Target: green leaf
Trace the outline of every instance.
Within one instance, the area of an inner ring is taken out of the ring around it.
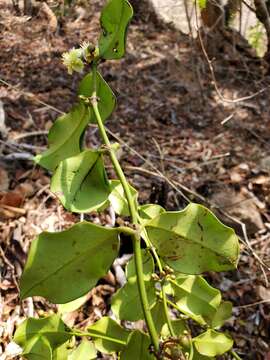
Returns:
[[[193,352],[191,358],[190,356],[190,360],[213,360],[217,358],[210,356],[212,357],[201,355],[203,354],[198,353],[198,352],[195,347],[194,345],[193,348]]]
[[[172,320],[171,323],[176,336],[178,337],[182,335],[183,335],[184,331],[188,330],[187,329],[186,325],[184,320],[180,319],[176,319],[178,320]],[[168,325],[166,322],[162,328],[161,333],[161,335],[165,338],[169,337],[171,336]]]
[[[127,201],[125,195],[124,190],[119,180],[111,180],[110,183],[111,192],[109,196],[109,200],[115,212],[119,215],[125,216],[129,216],[129,209]],[[130,185],[129,185],[133,200],[136,204],[137,200],[138,194],[136,190]]]
[[[216,356],[221,355],[225,353],[231,349],[233,345],[233,340],[228,336],[222,333],[217,332],[213,330],[210,329],[195,338],[192,339],[196,348],[199,353],[205,356]]]
[[[175,270],[183,273],[194,274],[199,274],[208,271],[223,271],[233,269],[237,266],[239,251],[239,246],[238,239],[233,229],[224,225],[217,219],[215,215],[202,205],[191,203],[183,211],[177,212],[166,212],[161,214],[145,225],[151,243],[156,247],[159,254],[166,263]]]
[[[49,149],[43,153],[36,156],[35,159],[36,163],[49,170],[53,171],[62,160],[77,154],[81,151],[81,138],[89,121],[90,113],[88,108],[83,104],[81,103],[74,106],[70,112],[61,116],[56,120],[49,133],[48,138]]]
[[[101,209],[108,201],[108,197],[110,192],[109,183],[106,174],[101,153],[97,151],[85,150],[82,153],[61,161],[52,178],[51,185],[51,191],[55,193],[59,198],[64,207],[68,210],[80,213],[89,212]]]
[[[129,262],[126,268],[127,283],[114,294],[112,298],[112,310],[117,317],[122,320],[137,321],[135,320],[143,319],[144,317],[138,290],[138,285],[135,267],[134,256]],[[143,250],[142,255],[143,267],[143,271],[146,289],[150,306],[154,306],[156,299],[156,294],[155,285],[153,281],[151,281],[151,275],[154,270],[154,263],[151,255],[150,255],[148,250]]]
[[[67,347],[68,343],[69,342],[65,343],[59,347],[56,348],[53,352],[52,360],[68,360],[68,352]]]
[[[59,304],[72,301],[85,294],[96,285],[97,281],[106,274],[112,263],[117,256],[119,244],[118,238],[119,230],[115,229],[98,226],[87,222],[81,222],[67,230],[56,233],[43,232],[32,242],[27,262],[20,282],[21,296],[23,298],[36,295],[45,297],[51,302]]]
[[[199,0],[198,3],[200,10],[202,10],[206,8],[207,0]]]
[[[211,323],[211,327],[214,328],[220,328],[224,323],[227,320],[232,316],[232,303],[228,301],[223,301],[225,302],[221,302],[221,303],[217,309],[215,314],[212,319]]]
[[[23,348],[23,356],[30,360],[49,360],[53,358],[53,350],[60,346],[72,337],[68,330],[66,326],[58,315],[53,315],[42,319],[30,318],[26,320],[20,325],[16,331],[14,336],[14,340],[17,344]]]
[[[99,72],[97,72],[96,81],[96,86],[94,83],[93,76],[92,72],[85,76],[82,80],[79,85],[78,94],[83,97],[90,98],[95,90],[98,98],[98,107],[102,121],[104,122],[112,113],[116,105],[116,100],[115,96],[113,92],[107,83],[103,78]],[[96,123],[95,115],[91,107],[89,107],[90,115],[90,123]]]
[[[48,340],[44,337],[39,337],[41,338],[37,338],[29,340],[25,345],[24,350],[22,354],[24,358],[31,360],[49,360],[53,359],[53,354],[52,349]]]
[[[121,288],[120,288],[112,298],[112,304],[111,308],[116,317],[122,320],[136,321],[144,318],[144,316],[139,295],[137,279],[133,277]],[[145,281],[145,285],[149,303],[150,308],[153,307],[156,301],[156,292],[153,281]]]
[[[87,329],[93,338],[93,334],[98,337],[93,340],[97,349],[102,352],[108,354],[120,351],[124,348],[127,343],[129,335],[129,332],[120,326],[117,322],[112,319],[108,317],[103,317]]]
[[[84,304],[85,304],[88,299],[88,294],[87,294],[83,296],[70,302],[63,304],[59,304],[58,307],[58,312],[61,314],[72,312],[78,309]]]
[[[143,266],[144,280],[150,280],[151,276],[154,271],[154,262],[152,257],[147,249],[143,249],[145,250],[142,250],[142,258]],[[128,280],[129,281],[133,279],[134,277],[136,281],[136,273],[134,255],[128,263],[126,270],[126,276]]]
[[[139,214],[141,221],[141,222],[143,225],[147,223],[150,220],[165,212],[165,209],[159,205],[157,204],[147,204],[140,206],[138,210],[139,210]]]
[[[125,348],[120,354],[120,360],[154,360],[155,358],[154,356],[150,354],[149,350],[151,342],[149,336],[137,330],[130,335],[127,346]]]
[[[158,300],[155,305],[151,310],[152,317],[157,331],[160,334],[163,326],[166,322],[167,320],[164,312],[163,303],[161,300]]]
[[[176,280],[171,283],[172,287],[174,291],[174,300],[180,310],[186,315],[187,315],[197,322],[203,325],[212,320],[215,315],[218,308],[221,302],[221,296],[220,291],[210,286],[201,276],[189,275],[179,275]]]
[[[69,354],[68,359],[69,360],[89,360],[96,359],[97,357],[97,352],[93,343],[85,339],[83,339],[79,346]]]
[[[102,28],[102,33],[99,39],[99,53],[101,58],[106,59],[118,59],[124,56],[125,51],[125,47],[126,33],[129,21],[130,21],[133,15],[133,10],[130,4],[127,0],[111,0],[103,9],[101,15],[100,23]]]

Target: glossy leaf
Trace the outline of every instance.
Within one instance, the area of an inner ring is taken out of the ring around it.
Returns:
[[[209,329],[209,330],[194,338],[193,339],[194,344],[197,351],[201,354],[205,356],[216,356],[221,355],[225,353],[231,349],[233,345],[233,340],[228,336],[222,333],[217,332]]]
[[[146,204],[141,206],[140,206],[138,210],[139,210],[139,213],[141,221],[142,224],[146,224],[149,220],[151,220],[161,214],[165,212],[165,209],[159,205],[157,204]]]
[[[171,284],[173,289],[174,295],[174,301],[182,312],[190,317],[194,320],[201,324],[205,324],[211,321],[215,314],[221,302],[221,296],[220,291],[210,286],[201,276],[189,275],[179,275],[175,281]]]
[[[39,235],[37,239],[32,242],[27,262],[22,276],[20,285],[22,298],[35,295],[44,297],[54,303],[60,304],[72,301],[85,294],[96,285],[97,281],[106,274],[112,263],[117,256],[119,243],[118,238],[118,230],[99,226],[86,222],[81,222],[62,232],[54,233],[45,232]]]
[[[94,91],[96,86],[96,92],[98,99],[98,107],[102,121],[104,122],[112,113],[116,105],[116,100],[115,96],[113,92],[107,83],[103,78],[99,72],[97,72],[96,85],[94,83],[93,76],[92,72],[85,76],[82,80],[79,85],[78,94],[83,97],[90,98]],[[91,123],[96,123],[95,116],[91,106],[89,107],[90,115],[90,119],[89,117]]]
[[[65,325],[58,315],[54,315],[41,319],[30,318],[26,320],[20,325],[16,331],[14,336],[14,340],[17,344],[23,348],[23,356],[30,360],[48,360],[53,359],[53,350],[60,346],[72,337]]]
[[[238,239],[233,229],[222,224],[213,213],[203,206],[192,203],[186,207],[183,211],[177,212],[165,212],[155,218],[146,225],[146,229],[151,242],[155,245],[159,254],[167,264],[177,271],[190,274],[199,274],[208,271],[223,271],[233,269],[237,266],[239,251],[239,246]]]
[[[103,317],[87,329],[91,335],[96,334],[97,338],[96,339],[93,335],[93,340],[97,349],[102,352],[107,354],[120,351],[124,348],[128,340],[129,332],[120,326],[117,322],[112,319],[108,317]],[[98,338],[99,336],[103,338]]]
[[[228,301],[223,301],[225,302],[221,302],[221,303],[217,309],[210,323],[212,328],[220,328],[224,323],[227,320],[232,316],[232,303]]]
[[[49,148],[43,153],[36,156],[35,160],[38,164],[47,169],[53,171],[62,160],[77,154],[81,151],[81,138],[88,123],[90,118],[90,113],[88,107],[81,103],[74,106],[70,112],[59,117],[55,122],[49,132],[48,139]]]
[[[133,15],[133,10],[130,4],[127,0],[110,0],[107,5],[103,8],[100,21],[102,29],[102,33],[99,39],[99,49],[100,57],[104,59],[118,59],[124,56],[125,50],[126,31],[127,31],[128,24],[131,19]]]
[[[139,294],[138,289],[138,284],[136,278],[131,278],[123,287],[118,290],[116,294],[112,298],[112,304],[111,308],[116,317],[122,320],[136,321],[144,318],[144,316],[142,308]],[[149,303],[150,308],[155,305],[156,300],[156,296],[154,284],[152,281],[145,281],[145,285]]]
[[[89,360],[96,359],[97,357],[97,352],[93,343],[85,339],[83,339],[79,346],[69,354],[68,359],[69,360]]]
[[[65,208],[73,212],[83,213],[98,210],[103,207],[108,202],[108,198],[110,191],[109,185],[106,174],[101,153],[97,151],[87,150],[86,151],[62,161],[57,168],[52,178],[51,185],[51,191],[57,195]]]
[[[114,210],[118,215],[127,216],[129,215],[129,209],[127,201],[125,195],[124,190],[119,180],[111,180],[110,183],[111,192],[109,196],[109,200]],[[138,194],[136,190],[130,185],[129,185],[133,199],[134,202],[138,201],[137,200]]]
[[[150,344],[151,344],[149,336],[137,330],[135,330],[131,335],[129,338],[128,343],[124,350],[120,353],[120,360],[153,360],[156,358],[152,355],[151,355],[149,350],[150,348]]]

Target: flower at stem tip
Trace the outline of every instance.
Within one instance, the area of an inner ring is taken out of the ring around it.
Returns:
[[[67,68],[69,74],[71,75],[73,72],[73,71],[81,73],[83,71],[84,65],[84,64],[81,58],[82,58],[83,53],[82,49],[76,49],[74,48],[69,51],[64,53],[63,52],[62,59],[63,63]]]

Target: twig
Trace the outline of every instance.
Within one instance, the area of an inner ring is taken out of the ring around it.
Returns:
[[[240,309],[252,307],[263,304],[268,303],[270,303],[270,299],[266,299],[264,300],[263,300],[256,302],[244,305],[236,306],[235,307],[235,308]]]
[[[48,131],[46,130],[41,130],[39,131],[35,131],[27,133],[21,134],[18,135],[14,137],[14,140],[19,140],[26,137],[39,136],[43,135],[47,135],[48,133]]]
[[[233,118],[236,112],[234,112],[228,116],[222,121],[221,122],[220,124],[223,125],[225,124]]]
[[[0,204],[0,208],[1,208],[12,211],[12,212],[17,213],[21,215],[25,215],[26,211],[25,209],[20,208],[7,205],[3,204]]]
[[[37,96],[29,92],[23,91],[18,89],[19,84],[18,84],[15,86],[10,84],[4,80],[0,78],[0,82],[7,86],[7,87],[11,88],[15,90],[22,95],[26,96],[31,99],[32,99],[38,103],[44,106],[61,114],[64,114],[64,112],[58,109],[51,105],[50,105],[43,101],[38,99]]]
[[[4,155],[0,155],[0,159],[9,161],[20,160],[33,160],[33,155],[29,153],[10,153],[12,154]]]
[[[251,6],[244,0],[242,0],[242,3],[252,12],[256,14],[256,10]]]
[[[220,100],[223,102],[234,104],[243,102],[244,101],[251,99],[261,94],[266,91],[269,87],[269,86],[266,87],[257,91],[257,92],[247,96],[238,98],[236,99],[229,99],[224,97],[218,87],[215,72],[213,67],[212,62],[209,57],[205,48],[201,34],[201,32],[198,25],[198,18],[197,9],[195,6],[196,31],[197,30],[200,45],[204,56],[207,62],[212,78],[214,85],[215,90]],[[197,3],[197,0],[194,1]]]

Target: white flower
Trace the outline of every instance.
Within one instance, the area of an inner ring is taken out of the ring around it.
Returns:
[[[78,72],[82,72],[83,70],[84,65],[82,60],[81,58],[83,54],[82,53],[82,49],[77,49],[73,48],[68,52],[63,53],[62,58],[63,63],[67,68],[69,74],[71,74],[74,72],[72,71]]]

